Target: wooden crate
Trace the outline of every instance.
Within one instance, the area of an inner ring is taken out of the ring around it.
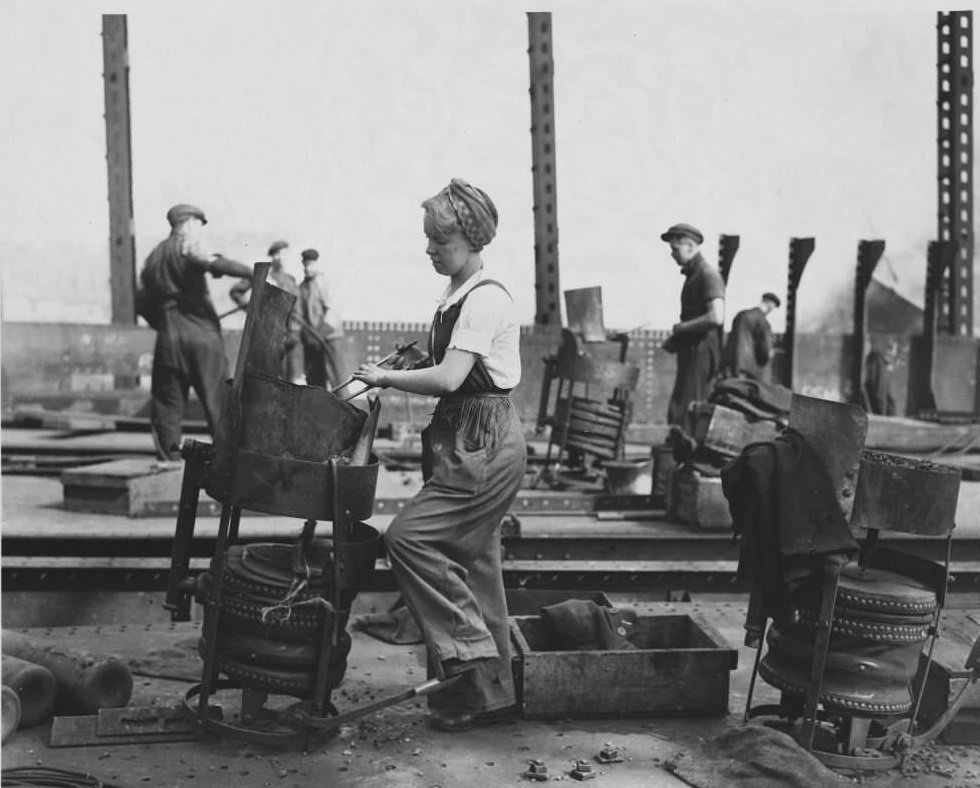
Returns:
[[[745,446],[751,443],[773,439],[778,433],[778,426],[772,421],[752,421],[744,414],[738,411],[724,406],[705,403],[697,403],[693,410],[694,423],[692,436],[699,446],[710,449],[723,455],[731,457],[737,456]]]
[[[162,508],[169,507],[176,514],[183,472],[182,467],[157,467],[159,462],[150,458],[130,458],[69,470],[62,473],[63,497],[65,508],[71,511],[124,515],[132,517],[159,515]]]
[[[631,640],[639,647],[635,650],[567,651],[554,649],[547,625],[540,616],[517,616],[510,619],[516,655],[515,668],[518,701],[526,718],[646,716],[650,717],[722,715],[728,712],[730,672],[737,667],[737,652],[700,614],[689,613],[638,617],[638,634]]]
[[[732,523],[727,500],[723,495],[721,477],[705,477],[696,471],[685,469],[675,469],[672,475],[672,492],[670,502],[671,519],[706,530],[726,530],[731,528]]]
[[[919,730],[926,730],[942,716],[968,681],[963,675],[966,661],[972,646],[956,637],[954,632],[951,637],[945,636],[937,640],[933,653],[933,659],[923,691],[919,715]],[[967,695],[957,714],[940,735],[940,741],[950,745],[957,744],[980,745],[980,682],[966,689]],[[912,687],[921,686],[926,664],[926,654],[920,657],[919,672]]]

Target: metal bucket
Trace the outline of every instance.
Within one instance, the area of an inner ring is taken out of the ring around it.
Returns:
[[[603,464],[606,474],[606,491],[612,494],[650,495],[653,488],[653,458],[648,459],[613,461],[608,461]]]

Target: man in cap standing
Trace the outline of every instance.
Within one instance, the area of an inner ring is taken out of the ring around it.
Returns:
[[[157,331],[152,370],[151,397],[151,420],[158,455],[163,459],[179,459],[177,447],[181,439],[181,424],[190,388],[194,389],[203,406],[206,420],[212,435],[216,427],[220,408],[221,386],[228,373],[228,366],[218,317],[210,296],[206,275],[251,278],[253,269],[244,264],[204,250],[200,239],[201,229],[207,220],[202,209],[188,204],[178,204],[166,213],[172,232],[147,257],[140,275],[139,311]]]
[[[771,292],[765,292],[758,306],[743,310],[736,314],[722,354],[722,373],[730,377],[745,377],[768,383],[771,377],[769,364],[772,355],[773,341],[772,331],[767,316],[781,304],[779,297]]]
[[[302,319],[301,338],[303,349],[307,385],[329,388],[338,386],[343,379],[344,368],[343,347],[344,337],[341,319],[336,306],[336,300],[323,272],[319,270],[319,251],[310,247],[301,253],[305,276],[299,286],[300,296],[300,315]]]
[[[724,318],[725,285],[719,271],[702,257],[699,246],[703,243],[703,234],[690,224],[673,224],[660,238],[670,245],[671,255],[685,277],[681,295],[681,308],[680,321],[673,326],[671,334],[664,343],[664,349],[677,354],[677,370],[667,418],[669,424],[682,425],[690,403],[706,399],[710,381],[718,373],[720,353],[720,331]]]
[[[300,327],[296,316],[297,310],[295,305],[290,313],[285,340],[283,362],[283,378],[296,384],[305,382],[303,366],[303,351],[300,342]],[[267,281],[299,299],[299,287],[296,279],[284,269],[283,253],[290,246],[286,240],[276,240],[269,247],[270,268]],[[252,285],[251,280],[242,280],[231,287],[230,296],[239,307],[247,306],[247,295]]]

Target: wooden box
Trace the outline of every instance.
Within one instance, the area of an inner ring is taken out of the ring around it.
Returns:
[[[770,420],[752,421],[741,412],[721,405],[699,403],[694,406],[693,413],[694,423],[692,436],[699,446],[710,449],[720,454],[731,457],[737,456],[745,446],[751,443],[773,439],[778,433],[778,426]]]
[[[958,639],[953,632],[937,640],[922,695],[919,716],[919,731],[928,730],[947,710],[968,681],[969,671],[964,668],[972,646]],[[975,683],[966,690],[967,694],[957,713],[939,736],[939,740],[950,745],[959,744],[980,745],[980,683]],[[927,660],[924,653],[920,658],[919,672],[913,684],[916,688],[922,685]]]
[[[134,517],[153,516],[169,513],[176,514],[183,473],[183,466],[162,465],[152,458],[131,458],[72,469],[62,472],[63,498],[65,508],[70,511],[112,514]]]
[[[614,716],[698,716],[726,714],[728,710],[730,672],[737,667],[737,649],[731,647],[719,633],[697,613],[639,616],[637,623],[638,633],[630,640],[639,647],[634,650],[578,651],[556,650],[546,624],[540,616],[518,616],[510,618],[512,638],[515,645],[515,673],[518,701],[526,718],[572,718]]]
[[[674,520],[706,530],[725,530],[731,528],[732,523],[727,500],[723,495],[721,477],[705,477],[696,471],[678,469],[672,473],[672,488],[670,512]]]

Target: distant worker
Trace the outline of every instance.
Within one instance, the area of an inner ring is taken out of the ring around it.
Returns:
[[[252,276],[252,267],[204,250],[200,230],[207,222],[204,211],[192,205],[178,204],[166,212],[172,233],[147,256],[140,277],[140,290],[137,297],[138,311],[157,332],[152,371],[151,394],[151,422],[158,455],[163,459],[179,459],[178,445],[181,439],[181,423],[186,407],[189,390],[193,388],[201,402],[209,429],[214,434],[219,415],[222,383],[230,374],[218,317],[211,299],[206,274],[216,277],[227,275],[245,279]]]
[[[332,287],[328,283],[325,275],[319,268],[319,251],[309,248],[300,253],[304,270],[304,280],[299,284],[300,298],[300,316],[302,320],[301,336],[307,385],[329,388],[338,386],[344,378],[343,330]]]
[[[864,392],[866,410],[874,414],[890,416],[896,415],[896,404],[891,389],[891,374],[897,358],[897,343],[891,341],[884,352],[876,348],[869,353],[865,360]]]
[[[292,383],[297,384],[305,382],[303,355],[303,350],[300,341],[300,326],[296,316],[297,306],[290,313],[284,347],[283,366],[283,377]],[[299,299],[299,287],[295,278],[284,269],[283,253],[290,245],[284,240],[277,240],[270,245],[268,252],[271,264],[267,281]],[[230,290],[231,298],[240,306],[244,307],[247,303],[246,296],[253,283],[249,280],[236,283]]]
[[[773,341],[772,331],[767,316],[782,304],[779,297],[770,291],[762,295],[759,306],[743,310],[736,314],[722,353],[722,373],[728,377],[745,377],[769,383],[771,377],[770,361],[772,357]]]
[[[667,420],[669,424],[683,425],[690,403],[707,399],[709,384],[719,370],[721,346],[720,331],[724,318],[725,284],[717,268],[709,264],[699,252],[704,237],[701,232],[689,224],[682,223],[671,226],[660,238],[670,244],[671,255],[686,279],[681,292],[680,321],[673,326],[671,334],[663,345],[664,349],[677,355],[677,371],[668,409]]]

